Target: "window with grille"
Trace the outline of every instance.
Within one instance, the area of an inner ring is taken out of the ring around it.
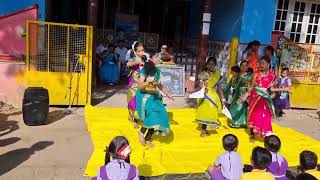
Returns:
[[[290,34],[290,39],[294,41],[295,42],[299,42],[300,40],[302,27],[304,14],[305,10],[305,3],[303,2],[295,2],[294,10],[293,13],[293,17],[291,29]]]
[[[277,10],[275,16],[274,31],[278,31],[283,33],[287,37],[293,41],[299,43],[303,43],[320,44],[320,0],[276,0],[277,6]]]
[[[278,3],[277,11],[276,16],[276,20],[274,30],[277,31],[284,32],[285,30],[286,23],[287,19],[289,4],[289,0],[279,0]]]
[[[312,4],[309,16],[309,20],[308,24],[306,40],[305,42],[308,43],[315,43],[318,31],[318,27],[320,14],[320,4]]]

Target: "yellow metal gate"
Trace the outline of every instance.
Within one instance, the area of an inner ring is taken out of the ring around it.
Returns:
[[[49,90],[50,105],[81,105],[90,104],[91,94],[92,55],[92,27],[90,26],[65,24],[58,23],[31,21],[27,21],[26,44],[26,61],[27,83],[28,87],[43,87]]]

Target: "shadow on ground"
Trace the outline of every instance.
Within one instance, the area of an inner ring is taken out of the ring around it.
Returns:
[[[116,86],[100,85],[95,89],[93,94],[92,95],[92,105],[94,106],[99,104],[104,101],[108,99],[119,92],[122,93],[126,94],[127,93],[126,89],[127,89],[126,85],[124,83],[120,83],[122,84]]]
[[[13,144],[19,141],[20,139],[21,141],[21,138],[15,137],[10,137],[12,138],[0,139],[0,147],[3,147],[8,145]]]
[[[40,151],[55,143],[52,141],[41,141],[36,143],[29,148],[23,148],[10,151],[4,154],[0,155],[0,165],[1,163],[0,170],[0,176],[5,174],[18,166],[31,157],[31,155],[35,154],[38,151]]]
[[[50,112],[49,112],[48,116],[48,120],[46,124],[51,124],[56,122],[62,119],[68,115],[70,114],[65,110],[55,110]]]
[[[19,129],[18,121],[12,120],[9,119],[10,116],[13,116],[22,114],[22,111],[18,111],[20,112],[4,113],[0,112],[0,137],[11,133]]]

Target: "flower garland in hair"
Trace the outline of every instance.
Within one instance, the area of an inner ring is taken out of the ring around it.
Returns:
[[[206,64],[207,63],[209,58],[214,57],[212,56],[208,56],[205,60]]]
[[[131,47],[133,52],[134,52],[135,57],[136,55],[136,53],[134,49],[135,44],[139,42],[140,41],[134,41]]]
[[[117,155],[118,155],[123,159],[127,159],[127,158],[131,152],[131,149],[129,145],[127,144],[126,144],[120,148],[117,153]]]

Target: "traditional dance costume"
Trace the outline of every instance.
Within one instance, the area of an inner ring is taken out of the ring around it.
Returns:
[[[266,76],[262,76],[260,72],[255,73],[255,85],[252,91],[251,92],[249,99],[249,104],[248,123],[250,128],[252,128],[254,133],[259,136],[264,137],[269,133],[272,133],[272,127],[271,122],[274,115],[274,107],[272,99],[269,93],[269,89],[273,84],[275,77],[275,75],[270,71]]]
[[[218,116],[219,112],[221,112],[222,108],[222,106],[220,102],[220,99],[216,91],[219,85],[222,81],[224,79],[220,75],[218,71],[214,71],[212,75],[207,72],[201,72],[199,75],[199,80],[201,80],[207,82],[208,86],[205,91],[205,94],[203,99],[198,99],[198,107],[196,117],[197,122],[204,125],[210,125],[216,128],[220,126],[220,121],[219,123]]]
[[[143,133],[148,129],[152,129],[155,131],[159,131],[164,135],[169,133],[170,131],[170,125],[168,115],[168,113],[162,101],[162,97],[156,88],[160,83],[160,71],[161,70],[157,69],[154,79],[155,79],[145,90],[141,90],[139,87],[136,93],[136,95],[137,109],[139,114],[140,119],[143,121]],[[148,78],[145,73],[144,69],[142,69],[139,73],[139,75],[142,75],[146,77],[146,79]],[[147,141],[151,139],[146,138]],[[150,137],[151,138],[152,134],[151,133]]]
[[[139,76],[138,74],[140,70],[140,68],[139,64],[137,64],[131,67],[131,71],[128,83],[128,86],[129,90],[127,96],[128,107],[129,115],[130,120],[139,119],[138,112],[137,114],[136,107],[136,92],[138,88],[138,82]],[[135,62],[142,61],[141,58],[137,57],[134,57],[129,59],[129,62]]]
[[[252,77],[251,73],[245,73],[239,77],[237,81],[231,80],[230,81],[225,89],[225,94],[224,92],[225,99],[230,102],[230,105],[229,110],[232,116],[232,119],[230,119],[230,126],[236,128],[243,127],[247,125],[247,121],[248,103],[247,101],[242,102],[240,101],[240,97],[244,95],[246,93]],[[230,97],[230,94],[232,94],[232,97]]]

